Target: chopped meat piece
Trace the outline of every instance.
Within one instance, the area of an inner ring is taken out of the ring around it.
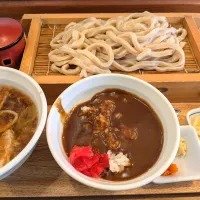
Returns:
[[[122,116],[122,114],[120,113],[116,113],[114,117],[116,119],[120,119]]]
[[[100,112],[108,118],[109,117],[110,118],[112,113],[114,112],[115,108],[116,107],[114,102],[110,100],[105,100],[100,106]]]
[[[114,172],[115,173],[122,173],[124,171],[125,167],[127,167],[131,165],[130,159],[125,155],[121,152],[115,155],[116,154],[112,153],[113,152],[109,150],[107,153],[109,157],[109,164],[110,168],[109,166],[110,171]]]
[[[123,98],[123,102],[126,103],[128,102],[126,98]]]
[[[82,107],[81,108],[81,112],[79,114],[80,118],[85,121],[85,120],[89,121],[93,121],[93,119],[95,119],[98,114],[98,108],[96,108],[93,106],[84,106]]]
[[[114,132],[118,134],[118,133],[121,131],[117,128],[112,129],[114,130]]]
[[[122,134],[121,135],[125,137],[127,139],[131,139],[134,140],[132,139],[137,139],[137,132],[132,130],[123,124],[120,124],[120,129]]]
[[[81,111],[86,112],[90,110],[91,108],[87,106],[83,106],[81,109]]]
[[[115,105],[113,101],[109,100],[106,100],[100,105],[99,110],[100,114],[97,116],[94,122],[94,133],[96,134],[101,132],[105,132],[106,128],[109,128],[110,126],[112,114],[113,113],[115,109]]]
[[[110,131],[108,134],[107,140],[108,148],[114,150],[118,149],[119,148],[120,148],[121,143],[119,142],[121,141],[117,140],[117,137],[113,131]]]
[[[94,134],[97,134],[105,132],[106,128],[109,127],[110,123],[110,120],[107,120],[105,116],[101,114],[98,115],[100,116],[97,116],[94,122]]]
[[[9,162],[12,158],[14,151],[15,142],[14,135],[14,131],[10,129],[9,129],[0,136],[0,167],[2,167]]]

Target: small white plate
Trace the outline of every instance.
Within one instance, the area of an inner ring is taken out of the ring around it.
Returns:
[[[200,145],[198,137],[196,131],[193,126],[186,125],[188,126],[181,126],[180,128],[181,132],[181,136],[185,139],[187,146],[187,153],[185,157],[176,157],[173,162],[173,163],[177,164],[178,169],[179,169],[177,173],[169,176],[161,176],[154,180],[153,183],[160,184],[177,182],[186,181],[196,180],[200,180],[200,170],[199,165],[200,167]]]

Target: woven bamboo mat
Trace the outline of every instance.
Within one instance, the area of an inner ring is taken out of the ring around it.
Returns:
[[[51,39],[64,30],[65,25],[64,24],[60,25],[47,25],[47,24],[42,26],[40,35],[38,48],[34,65],[32,75],[39,76],[57,75],[61,75],[60,73],[56,73],[51,71],[50,68],[50,63],[48,58],[48,54],[51,50],[50,43]],[[165,74],[174,73],[198,73],[199,71],[199,67],[192,52],[188,39],[186,37],[186,44],[184,48],[185,56],[186,60],[185,67],[183,71],[175,72],[165,72]],[[160,72],[139,70],[139,71],[128,73],[131,74],[160,74]],[[181,27],[182,25],[180,24],[176,24],[175,27]]]

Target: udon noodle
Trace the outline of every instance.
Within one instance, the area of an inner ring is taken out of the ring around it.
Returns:
[[[66,75],[79,75],[86,78],[89,75],[107,73],[111,73],[112,70],[117,70],[127,72],[135,71],[140,69],[147,70],[155,70],[160,72],[173,71],[179,71],[184,68],[185,58],[183,48],[185,44],[183,41],[187,34],[186,30],[182,28],[177,29],[169,26],[166,18],[162,16],[156,16],[148,12],[142,13],[135,13],[128,16],[121,16],[104,20],[94,18],[94,17],[86,19],[77,23],[72,22],[66,26],[64,31],[59,34],[49,43],[53,50],[49,53],[49,59],[52,63],[51,70],[55,72],[59,72]]]

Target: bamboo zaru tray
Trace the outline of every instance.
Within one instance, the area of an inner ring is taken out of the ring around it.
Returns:
[[[79,21],[89,17],[94,17],[104,19],[121,15],[127,15],[129,14],[116,13],[114,14],[25,14],[22,19],[22,23],[28,36],[27,37],[27,44],[24,53],[20,69],[22,71],[33,77],[37,82],[41,84],[48,98],[48,103],[51,104],[55,98],[66,86],[66,84],[71,84],[81,79],[79,76],[68,76],[53,72],[50,69],[50,63],[48,59],[48,53],[51,51],[50,42],[52,38],[62,31],[67,24],[73,21]],[[174,93],[176,93],[176,99],[182,98],[184,92],[190,92],[190,98],[197,97],[199,93],[196,89],[197,85],[196,84],[200,79],[200,33],[198,29],[200,25],[200,14],[190,13],[158,13],[157,15],[166,16],[170,24],[175,27],[184,27],[188,32],[184,49],[186,60],[184,70],[177,72],[160,73],[155,71],[145,71],[141,70],[134,72],[126,73],[144,80],[150,83],[164,91],[167,97],[174,100]],[[51,90],[54,90],[54,94],[52,94]],[[181,84],[176,84],[181,82]]]

